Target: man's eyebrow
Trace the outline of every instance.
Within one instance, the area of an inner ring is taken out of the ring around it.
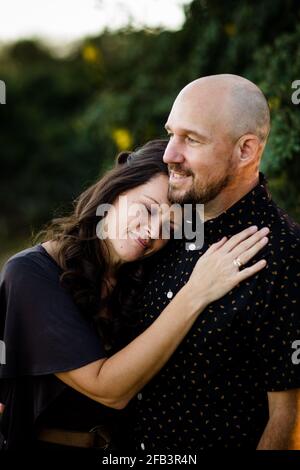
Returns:
[[[192,134],[196,136],[201,140],[209,140],[209,136],[202,134],[197,131],[193,129],[189,129],[181,128],[180,131],[181,133],[186,134]],[[171,129],[167,123],[165,126],[164,126],[167,131],[171,131]]]

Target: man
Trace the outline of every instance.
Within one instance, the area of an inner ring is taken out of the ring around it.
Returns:
[[[199,317],[193,328],[164,368],[137,396],[135,401],[136,423],[134,436],[137,448],[150,452],[156,451],[229,448],[258,449],[299,449],[300,433],[300,365],[292,360],[295,341],[300,340],[299,292],[300,270],[300,229],[271,199],[264,176],[259,171],[259,166],[270,128],[269,109],[264,95],[256,85],[244,78],[232,75],[216,75],[199,79],[187,85],[176,98],[166,124],[166,129],[170,138],[164,157],[170,172],[169,195],[172,202],[205,204],[204,245],[199,251],[193,243],[186,251],[186,240],[177,240],[170,242],[149,276],[141,299],[140,318],[141,331],[150,325],[189,277],[198,258],[212,244],[224,236],[231,236],[249,225],[270,226],[270,243],[253,262],[261,258],[267,259],[269,265],[258,274],[239,286],[219,301],[213,303]]]

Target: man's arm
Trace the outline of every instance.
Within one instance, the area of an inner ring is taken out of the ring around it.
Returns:
[[[292,389],[287,391],[273,392],[268,392],[269,420],[258,445],[257,450],[300,450],[300,389]]]

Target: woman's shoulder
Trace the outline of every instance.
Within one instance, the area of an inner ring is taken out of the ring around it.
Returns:
[[[33,275],[39,275],[48,276],[52,278],[57,278],[61,269],[50,255],[46,251],[41,244],[39,244],[18,252],[9,258],[4,265],[1,272],[1,282],[5,280],[9,282],[13,279]]]

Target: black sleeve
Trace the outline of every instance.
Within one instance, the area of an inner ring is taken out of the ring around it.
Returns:
[[[105,351],[95,330],[86,319],[82,316],[69,293],[60,285],[58,272],[49,266],[49,270],[34,259],[27,257],[12,258],[6,265],[1,274],[0,287],[1,323],[2,337],[6,347],[6,363],[0,367],[0,377],[6,378],[28,375],[43,375],[75,369],[106,356]]]
[[[254,334],[254,345],[257,363],[260,373],[261,378],[265,391],[277,391],[286,390],[294,388],[300,388],[300,365],[297,354],[296,347],[300,339],[300,268],[299,245],[297,245],[297,249],[288,253],[282,260],[272,267],[267,289],[271,294],[266,296],[267,300],[263,313],[256,323]]]

